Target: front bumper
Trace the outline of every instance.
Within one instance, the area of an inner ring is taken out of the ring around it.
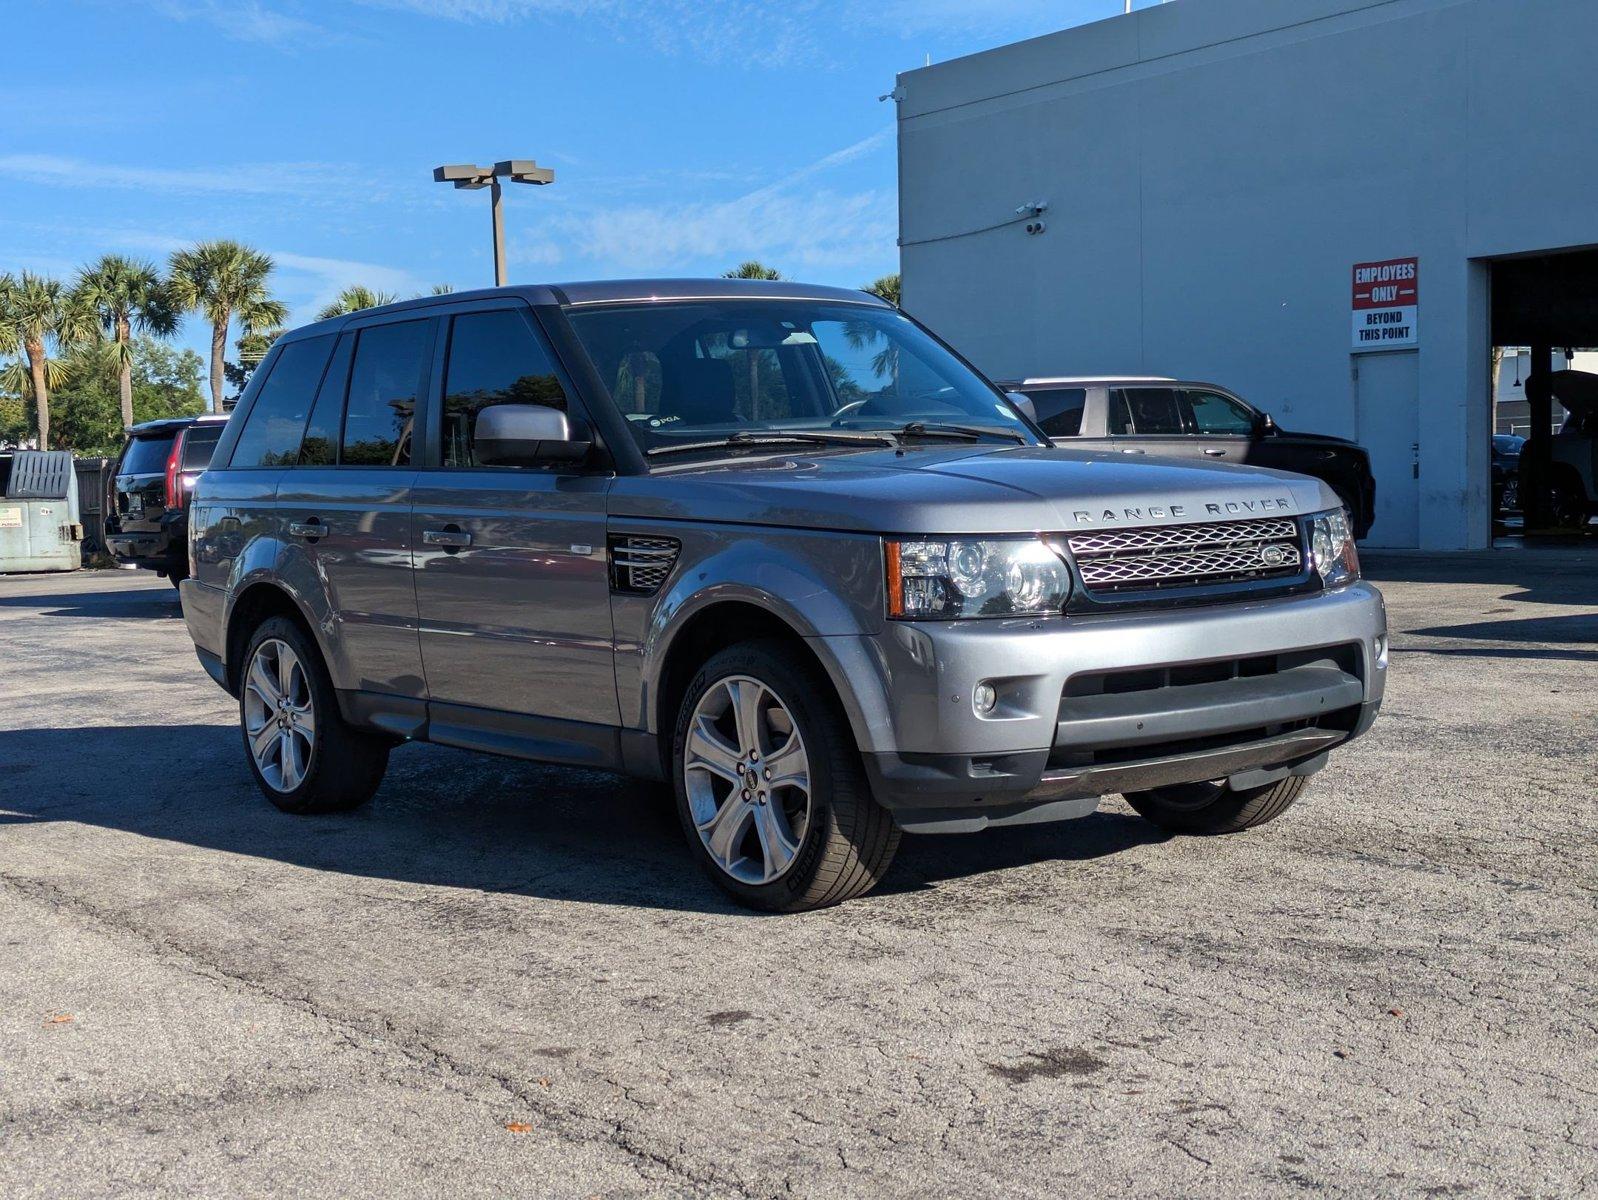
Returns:
[[[873,640],[884,708],[877,738],[862,746],[874,793],[907,830],[952,831],[1089,814],[1103,794],[1227,777],[1244,787],[1320,768],[1328,751],[1368,730],[1381,703],[1386,674],[1385,615],[1380,592],[1364,582],[1340,591],[1219,606],[1052,620],[899,623]],[[1000,702],[990,715],[976,713],[971,692],[984,680],[996,688]]]

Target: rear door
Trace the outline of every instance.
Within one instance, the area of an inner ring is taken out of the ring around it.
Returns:
[[[1131,386],[1110,389],[1108,393],[1107,434],[1108,448],[1133,456],[1187,457],[1201,453],[1191,437],[1184,421],[1180,390],[1174,387],[1158,386]]]
[[[620,723],[614,680],[605,526],[609,471],[572,463],[530,467],[486,466],[474,453],[473,422],[481,408],[500,403],[531,403],[560,408],[576,422],[585,418],[529,307],[519,302],[492,301],[452,310],[440,340],[447,348],[435,377],[442,404],[431,407],[428,462],[416,481],[412,537],[422,650],[428,684],[430,730],[435,741],[502,749],[501,736],[542,739],[540,757],[583,760],[590,740],[576,724],[609,727]],[[509,713],[529,720],[500,722],[495,713]]]
[[[331,636],[325,640],[335,685],[345,690],[414,700],[418,717],[425,691],[416,625],[415,593],[411,578],[410,504],[415,470],[411,459],[415,424],[430,368],[436,322],[432,317],[367,320],[341,335],[313,391],[315,402],[294,441],[293,465],[283,472],[276,496],[285,549],[279,569],[283,578],[309,599]]]

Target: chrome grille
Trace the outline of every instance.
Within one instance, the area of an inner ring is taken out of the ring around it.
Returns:
[[[1176,588],[1245,580],[1293,577],[1301,572],[1304,561],[1298,522],[1288,517],[1068,534],[1066,543],[1076,562],[1085,590],[1093,595],[1123,591]]]
[[[612,588],[617,591],[647,595],[658,591],[670,574],[681,548],[680,542],[673,538],[632,535],[612,535],[609,540]]]

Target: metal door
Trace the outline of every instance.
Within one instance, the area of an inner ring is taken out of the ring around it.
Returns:
[[[1406,352],[1355,356],[1353,363],[1356,404],[1356,440],[1368,451],[1376,485],[1374,522],[1366,544],[1375,547],[1414,547],[1419,545],[1418,497],[1420,473],[1418,409],[1418,353]]]

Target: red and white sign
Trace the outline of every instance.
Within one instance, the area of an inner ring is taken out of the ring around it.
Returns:
[[[1411,257],[1355,265],[1352,275],[1353,350],[1358,351],[1375,351],[1410,348],[1418,345],[1418,258]]]

